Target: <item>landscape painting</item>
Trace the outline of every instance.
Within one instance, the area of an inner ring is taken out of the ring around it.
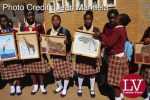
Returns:
[[[72,53],[78,55],[86,56],[88,57],[95,58],[99,57],[101,44],[99,41],[99,40],[94,39],[92,36],[92,34],[81,32],[77,32],[75,33],[75,37],[72,47]]]
[[[1,34],[0,37],[0,44],[1,42],[0,49],[0,60],[5,61],[10,60],[17,59],[17,54],[16,49],[15,38],[13,34],[12,33],[8,33],[6,34]]]

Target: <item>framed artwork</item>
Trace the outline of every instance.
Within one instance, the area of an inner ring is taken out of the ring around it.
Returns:
[[[49,13],[55,13],[56,9],[55,0],[51,0],[47,3],[49,3]]]
[[[76,32],[75,34],[75,38],[72,45],[72,53],[76,55],[80,55],[93,58],[96,58],[100,56],[100,49],[101,45],[100,41],[93,38],[92,34],[87,33],[83,32]]]
[[[115,7],[116,7],[116,0],[104,0],[103,3],[104,1],[104,6],[106,6],[110,8]]]
[[[0,47],[0,60],[4,61],[13,60],[17,59],[18,58],[17,54],[17,50],[15,40],[15,36],[11,33],[7,33],[5,34],[0,34],[0,44],[1,42]]]
[[[39,47],[38,37],[36,33],[37,32],[20,32],[22,33],[17,33],[16,36],[18,51],[20,60],[21,59],[33,59],[40,58]]]
[[[140,64],[146,64],[150,65],[150,44],[148,45],[139,44],[135,44],[135,63]]]
[[[65,10],[68,11],[73,11],[74,9],[74,0],[65,0]]]
[[[56,11],[59,12],[64,12],[65,10],[64,0],[56,0]]]
[[[53,36],[47,35],[45,36],[41,36],[42,40],[41,45],[41,52],[43,53],[47,53],[53,55],[67,56],[66,55],[66,47],[65,43],[64,43],[66,39],[65,38],[64,36]]]
[[[99,0],[88,0],[88,7],[93,10],[94,10],[99,7]]]
[[[87,2],[86,0],[76,0],[76,10],[81,11],[82,10],[86,10]]]

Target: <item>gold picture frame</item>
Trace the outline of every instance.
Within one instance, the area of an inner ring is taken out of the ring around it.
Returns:
[[[15,35],[12,33],[3,33],[5,34],[0,34],[0,44],[1,42],[0,49],[0,60],[3,61],[15,60],[18,59],[17,50],[15,38]]]
[[[40,58],[40,52],[39,45],[38,36],[36,32],[20,32],[16,34],[16,37],[18,50],[19,55],[18,53],[20,59],[22,60],[25,59],[36,59]]]
[[[51,55],[55,55],[66,56],[66,47],[65,43],[64,43],[66,39],[65,40],[65,36],[56,36],[45,35],[41,36],[42,41],[41,42],[41,53],[47,53]]]
[[[92,58],[99,58],[100,54],[101,42],[98,40],[93,38],[93,33],[89,33],[78,31],[75,33],[75,37],[72,45],[72,54],[84,56]]]

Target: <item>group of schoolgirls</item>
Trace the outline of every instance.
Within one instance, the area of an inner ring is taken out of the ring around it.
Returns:
[[[0,61],[0,71],[2,80],[7,80],[10,85],[10,95],[22,95],[21,86],[21,78],[23,78],[27,75],[31,76],[32,82],[32,89],[31,94],[34,95],[40,90],[43,94],[47,94],[47,90],[45,87],[45,82],[44,75],[52,70],[53,74],[57,87],[54,93],[59,93],[62,97],[66,96],[70,78],[72,78],[76,73],[78,84],[77,95],[82,97],[83,90],[82,86],[85,78],[88,78],[90,81],[90,90],[89,90],[91,97],[95,97],[95,83],[96,77],[100,71],[102,64],[101,57],[97,58],[92,58],[79,55],[76,55],[75,60],[75,66],[72,62],[71,45],[72,47],[72,38],[71,34],[69,30],[61,26],[61,21],[62,21],[60,16],[56,14],[53,15],[51,20],[52,26],[46,33],[43,26],[43,25],[35,21],[35,12],[31,10],[24,12],[25,18],[25,22],[20,25],[19,31],[25,32],[32,31],[36,31],[38,35],[38,41],[41,42],[40,34],[44,34],[54,36],[64,36],[66,40],[64,42],[66,45],[66,52],[67,50],[66,56],[48,55],[51,61],[51,65],[49,65],[49,60],[45,59],[46,55],[42,55],[39,59],[26,60],[20,61],[21,60],[5,61],[6,62]],[[107,15],[109,22],[105,24],[102,33],[98,28],[93,25],[94,16],[91,10],[86,11],[83,17],[84,22],[83,26],[82,26],[77,29],[89,33],[94,33],[92,37],[101,41],[102,47],[101,49],[103,57],[107,56],[108,64],[107,79],[107,83],[112,86],[115,94],[114,98],[111,98],[111,100],[122,100],[124,97],[119,85],[121,78],[125,75],[129,74],[129,69],[128,65],[131,58],[125,51],[125,44],[128,40],[126,27],[131,21],[130,17],[126,14],[119,14],[116,9],[110,9]],[[0,34],[10,33],[16,34],[18,30],[14,30],[12,21],[5,15],[0,15]],[[142,40],[145,45],[150,44],[150,27],[145,32]],[[150,69],[145,65],[143,65],[145,79],[147,80],[147,84],[150,80]],[[144,94],[148,94],[147,90]],[[144,97],[146,98],[149,96],[147,95]]]

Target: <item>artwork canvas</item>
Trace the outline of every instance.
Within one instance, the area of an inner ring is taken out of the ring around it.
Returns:
[[[6,34],[0,34],[0,44],[1,42],[0,49],[0,60],[5,61],[17,59],[17,52],[16,48],[15,39],[14,35],[12,33],[8,33]]]
[[[74,9],[74,0],[65,0],[65,10],[68,11],[73,11]]]
[[[56,9],[55,0],[51,0],[50,2],[49,0],[49,13],[55,13]]]
[[[26,32],[22,32],[24,33],[17,33],[16,37],[17,41],[17,45],[20,59],[35,59],[40,57],[39,50],[38,38],[36,33],[34,32],[28,32],[30,33]]]
[[[65,11],[64,0],[56,0],[56,11],[59,12],[64,12]]]
[[[72,47],[72,53],[78,55],[80,55],[88,57],[95,58],[99,57],[100,53],[100,49],[101,45],[100,41],[93,38],[92,35],[92,34],[81,32],[77,32],[75,33],[75,37]]]
[[[150,65],[150,44],[148,45],[139,44],[135,44],[135,63],[140,64],[146,64]]]
[[[99,0],[88,0],[88,7],[92,9],[93,9],[99,6]]]
[[[85,9],[87,5],[87,4],[86,0],[76,0],[76,10],[80,11],[81,10],[87,10]]]
[[[65,37],[63,36],[53,36],[45,35],[47,36],[42,36],[41,48],[41,52],[43,53],[47,53],[53,55],[67,56],[66,55],[66,45],[64,44],[65,40]]]

